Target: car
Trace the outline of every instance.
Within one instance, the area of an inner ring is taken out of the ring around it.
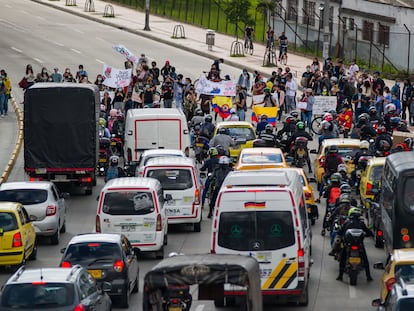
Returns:
[[[124,234],[110,234],[88,233],[75,236],[71,239],[66,248],[61,249],[63,256],[60,263],[60,267],[68,268],[78,264],[86,268],[91,275],[95,278],[98,283],[107,282],[111,284],[111,290],[107,292],[111,298],[119,298],[121,306],[126,308],[129,306],[130,294],[138,292],[139,284],[139,269],[137,257],[139,249],[133,248]]]
[[[348,173],[351,173],[354,169],[353,159],[355,155],[360,149],[360,140],[356,139],[346,138],[334,138],[332,139],[324,139],[320,148],[320,150],[315,159],[314,168],[315,178],[319,186],[322,182],[322,178],[325,172],[323,166],[325,159],[326,154],[330,146],[334,145],[338,146],[338,153],[346,164],[348,169]],[[317,153],[316,150],[311,150],[311,153]]]
[[[406,278],[400,277],[394,285],[384,301],[379,298],[372,301],[372,306],[377,307],[377,311],[408,311],[414,309],[414,278]]]
[[[368,208],[369,204],[368,205],[367,200],[373,200],[375,196],[375,192],[380,189],[380,185],[379,185],[385,163],[386,157],[377,157],[375,158],[369,159],[367,163],[367,167],[363,170],[361,174],[360,185],[360,195],[361,203]]]
[[[112,303],[105,291],[110,289],[110,285],[106,283],[102,285],[103,290],[97,285],[95,280],[86,270],[79,265],[68,268],[45,268],[27,269],[23,266],[9,278],[3,287],[0,302],[0,308],[2,311],[23,310],[48,310],[71,311],[93,310],[98,311],[110,311]]]
[[[384,271],[381,278],[380,291],[380,296],[381,302],[385,301],[388,294],[396,282],[398,276],[406,279],[410,278],[414,280],[414,248],[406,248],[404,249],[398,249],[394,250],[390,257],[385,266],[382,262],[375,263],[374,266],[375,269],[383,269]]]
[[[61,193],[53,183],[48,181],[35,181],[31,182],[7,182],[0,185],[0,201],[5,202],[19,202],[25,207],[35,228],[37,236],[46,236],[50,238],[52,244],[57,245],[60,239],[60,234],[66,232],[66,215],[67,209],[65,199],[70,195],[67,193]]]
[[[20,203],[12,202],[0,202],[0,266],[15,266],[24,265],[28,259],[32,260],[36,259],[37,253],[37,245],[36,234],[34,226],[30,219],[26,210]]]
[[[289,167],[286,161],[283,153],[281,149],[277,148],[264,147],[262,148],[245,148],[241,150],[240,155],[234,167],[234,170],[252,170],[272,168]]]
[[[224,127],[227,129],[230,136],[237,141],[237,140],[241,141],[235,146],[230,148],[230,156],[234,162],[236,161],[239,156],[241,150],[245,148],[253,148],[253,142],[256,138],[255,130],[251,123],[243,121],[224,121],[217,124],[214,132],[214,136],[218,134],[220,128]]]
[[[182,157],[186,157],[185,153],[181,150],[173,149],[148,149],[150,150],[146,150],[141,154],[137,168],[135,176],[142,177],[143,173],[144,167],[149,160],[153,158],[162,157],[169,157],[173,156]]]

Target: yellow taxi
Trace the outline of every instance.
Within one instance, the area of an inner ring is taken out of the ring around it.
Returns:
[[[279,148],[264,147],[262,148],[246,148],[240,151],[240,155],[235,166],[234,165],[234,170],[251,170],[264,169],[284,167],[289,167],[286,161],[282,150]]]
[[[378,157],[376,158],[369,159],[367,163],[367,167],[363,170],[361,174],[360,185],[360,198],[362,203],[369,207],[369,204],[365,204],[367,199],[373,200],[375,195],[373,188],[379,189],[379,185],[385,163],[386,157]]]
[[[27,259],[35,260],[37,253],[36,234],[35,229],[25,208],[19,203],[5,202],[0,202],[0,266],[13,265],[21,265],[25,263]]]
[[[230,157],[235,160],[239,157],[240,151],[245,148],[253,148],[253,142],[256,138],[255,130],[251,123],[243,121],[224,121],[218,123],[214,132],[214,136],[218,134],[219,129],[223,127],[228,129],[228,133],[236,142],[236,146],[230,148]]]
[[[325,161],[325,157],[328,150],[330,146],[335,145],[338,147],[338,153],[346,164],[348,169],[349,175],[354,169],[353,159],[355,155],[360,149],[360,140],[356,139],[344,138],[334,138],[332,139],[324,139],[321,146],[320,151],[317,155],[315,159],[314,168],[316,181],[320,184],[325,171],[323,167]]]
[[[384,268],[383,263],[375,263],[374,268],[384,270],[380,283],[380,298],[382,302],[384,302],[388,293],[391,289],[393,285],[396,281],[396,276],[405,279],[414,279],[414,248],[406,248],[404,249],[400,249],[394,250],[388,262]]]

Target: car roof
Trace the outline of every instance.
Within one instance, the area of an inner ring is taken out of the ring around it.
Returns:
[[[53,184],[52,182],[46,181],[19,181],[17,182],[7,182],[0,185],[0,190],[22,189],[41,189],[46,190],[50,189]]]
[[[241,186],[245,187],[254,186],[261,186],[284,187],[291,184],[296,181],[299,177],[297,172],[292,170],[286,170],[283,168],[277,168],[273,169],[250,170],[246,171],[243,170],[239,171],[232,171],[228,174],[223,182],[223,188],[226,187],[230,188],[234,186]]]
[[[245,148],[241,150],[241,155],[248,154],[283,154],[282,150],[279,148],[264,147],[260,147],[258,148]]]
[[[154,166],[195,166],[195,162],[194,159],[186,157],[175,157],[177,156],[170,157],[166,156],[168,157],[158,157],[150,159],[145,165],[145,167]]]
[[[18,206],[21,206],[21,204],[16,202],[0,202],[0,212],[15,212]]]
[[[250,122],[244,121],[223,121],[218,123],[217,122],[216,128],[225,127],[244,127],[253,128],[253,127]]]
[[[333,138],[329,139],[324,139],[322,142],[323,146],[328,146],[335,145],[339,146],[343,145],[350,146],[357,146],[359,147],[361,142],[359,139],[345,138]]]
[[[383,166],[385,165],[386,157],[374,157],[376,158],[372,158],[368,160],[367,166]]]
[[[9,278],[6,284],[32,283],[37,281],[48,282],[70,283],[70,277],[73,273],[75,269],[72,267],[70,268],[42,268],[34,269],[36,268],[28,269],[24,268],[20,269],[13,275]]]
[[[103,189],[102,190],[110,189],[115,188],[142,188],[157,189],[161,187],[161,185],[159,181],[153,178],[141,177],[121,177],[123,178],[118,178],[112,179],[106,183]]]
[[[72,244],[90,242],[103,242],[114,243],[118,244],[119,243],[121,238],[121,234],[100,233],[88,233],[84,234],[80,234],[73,237],[68,244],[68,245]]]
[[[403,249],[398,249],[394,250],[393,255],[393,261],[396,262],[410,262],[414,263],[414,248],[405,248]]]
[[[143,157],[151,155],[185,155],[183,151],[182,150],[174,149],[148,149],[150,150],[146,150],[142,153],[141,157]]]
[[[131,116],[132,117],[147,116],[151,116],[156,115],[158,119],[159,117],[160,116],[171,116],[175,117],[180,116],[180,117],[185,115],[178,109],[174,108],[157,108],[156,110],[154,109],[129,109],[127,115],[127,117]]]

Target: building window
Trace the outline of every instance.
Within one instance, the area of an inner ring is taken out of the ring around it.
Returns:
[[[288,14],[287,19],[289,20],[296,21],[297,15],[297,4],[296,0],[288,0],[287,4],[288,6],[288,10],[287,8]]]
[[[390,27],[386,25],[381,25],[383,24],[379,23],[378,39],[378,43],[382,45],[388,46],[389,44]]]
[[[373,40],[373,23],[368,21],[363,21],[362,35],[362,39],[368,41],[372,42]]]
[[[304,0],[304,6],[303,8],[307,15],[304,13],[303,19],[302,23],[305,25],[309,22],[309,25],[314,26],[315,26],[315,13],[314,15],[316,3],[312,1],[310,1]],[[308,20],[309,18],[309,21]]]
[[[354,30],[355,28],[354,29],[355,25],[354,18],[349,18],[349,16],[346,20],[347,28],[349,30]]]

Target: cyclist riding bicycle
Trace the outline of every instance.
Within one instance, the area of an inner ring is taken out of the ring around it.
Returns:
[[[279,55],[278,60],[280,61],[283,54],[286,53],[287,56],[288,39],[284,32],[282,32],[278,39],[279,47]]]
[[[253,45],[252,40],[253,42],[254,28],[252,26],[248,25],[245,28],[244,32],[245,34],[245,43],[244,45],[245,49],[249,47],[250,44],[251,48]]]

